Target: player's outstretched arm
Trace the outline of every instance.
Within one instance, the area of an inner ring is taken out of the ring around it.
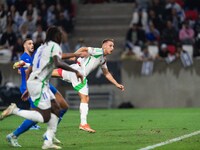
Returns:
[[[28,79],[30,74],[32,71],[32,67],[30,63],[27,63],[22,60],[19,61],[14,63],[13,65],[13,69],[18,69],[23,67],[24,68],[29,68],[25,70],[26,76],[26,81]],[[18,73],[21,74],[20,70],[18,70]]]
[[[13,65],[13,69],[16,69],[24,67],[29,67],[30,65],[30,64],[25,62],[22,60],[19,61],[14,63]]]
[[[68,59],[74,61],[75,61],[77,57],[86,57],[88,53],[85,51],[81,52],[77,51],[74,53],[63,53],[62,55],[62,59]]]
[[[122,91],[124,91],[124,86],[120,84],[116,81],[112,75],[108,70],[107,68],[102,68],[103,73],[108,80],[112,83],[118,88]]]
[[[74,54],[76,53],[63,53],[62,55],[62,59],[68,59],[76,57],[78,57]]]

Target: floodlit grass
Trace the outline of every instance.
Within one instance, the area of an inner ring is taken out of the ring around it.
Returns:
[[[200,130],[200,108],[183,108],[179,109],[114,109],[106,110],[102,109],[90,110],[88,120],[92,128],[94,128],[97,132],[93,134],[78,130],[79,122],[79,110],[69,110],[58,127],[57,138],[61,140],[63,144],[61,145],[64,150],[133,150],[156,144],[164,141]],[[41,149],[42,143],[42,136],[46,129],[46,124],[41,124],[40,122],[41,130],[30,130],[19,137],[19,142],[22,146],[21,150],[32,150]],[[19,126],[23,119],[16,116],[11,116],[0,122],[0,149],[4,150],[12,148],[5,139],[5,136]],[[156,148],[157,149],[162,150],[189,149],[196,150],[200,149],[200,135],[197,135],[171,144]]]

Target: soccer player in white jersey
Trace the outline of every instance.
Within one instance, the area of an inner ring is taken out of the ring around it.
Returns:
[[[80,124],[79,129],[90,132],[95,132],[97,131],[93,130],[87,122],[87,117],[89,108],[88,104],[89,100],[88,89],[87,80],[86,78],[89,73],[99,66],[101,66],[103,73],[108,80],[118,88],[123,91],[124,90],[124,86],[118,83],[111,74],[108,69],[106,62],[106,58],[105,56],[110,54],[113,52],[114,48],[114,40],[112,39],[104,39],[102,43],[102,48],[84,47],[82,47],[75,52],[76,53],[85,53],[85,56],[77,59],[77,64],[75,64],[69,65],[73,68],[77,70],[84,75],[84,79],[82,84],[80,81],[76,80],[76,75],[72,72],[66,71],[62,69],[57,69],[53,71],[52,76],[56,77],[60,77],[64,80],[72,83],[73,88],[77,91],[80,97],[81,102],[80,105]]]
[[[55,101],[55,96],[51,91],[49,87],[49,80],[51,76],[54,66],[62,68],[62,69],[70,71],[75,73],[78,81],[79,77],[82,81],[83,77],[77,70],[72,68],[61,60],[62,51],[59,45],[61,43],[62,35],[60,31],[57,27],[50,27],[47,31],[46,37],[45,44],[39,47],[36,53],[33,61],[32,72],[29,77],[27,83],[27,88],[29,92],[31,98],[35,106],[34,110],[20,110],[13,102],[6,110],[5,109],[1,115],[4,117],[14,114],[34,121],[44,123],[48,123],[48,125],[46,133],[46,137],[43,144],[42,149],[48,149],[52,148],[57,149],[61,149],[61,147],[54,144],[52,140],[55,135],[57,128],[58,119],[59,115],[59,107]]]

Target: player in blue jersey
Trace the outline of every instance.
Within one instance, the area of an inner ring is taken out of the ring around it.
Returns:
[[[29,65],[32,66],[32,63],[34,55],[34,45],[32,40],[30,39],[26,39],[23,44],[24,49],[24,53],[21,55],[20,60],[26,63],[27,65],[28,66],[19,68],[18,72],[20,73],[21,77],[21,81],[20,90],[22,94],[27,90],[26,81],[28,77],[28,67]],[[37,122],[36,122],[26,119],[15,131],[11,133],[6,136],[7,141],[14,147],[21,147],[20,143],[19,145],[17,139],[20,135],[28,130],[32,127],[36,126]],[[68,109],[68,105],[64,98],[54,86],[50,84],[50,89],[55,96],[57,101],[62,109],[60,111],[60,115],[59,122],[60,122],[63,116]],[[35,108],[35,107],[31,99],[29,97],[28,99],[31,108]],[[60,142],[55,136],[54,138],[54,142],[56,143],[60,143]]]
[[[25,62],[30,65],[32,65],[32,61],[34,52],[34,45],[32,40],[30,39],[26,39],[24,42],[23,46],[24,48],[24,53],[21,55],[20,60],[24,61]],[[20,68],[18,71],[18,72],[21,76],[21,80],[20,91],[22,95],[26,90],[27,89],[26,85],[26,81],[28,77],[27,74],[27,66],[26,68],[24,67],[25,68]],[[31,108],[34,108],[35,107],[32,102],[30,98],[29,97],[28,101]],[[32,129],[36,129],[40,127],[38,126],[36,124],[31,127]],[[27,121],[26,119],[25,124],[27,124],[28,120]]]

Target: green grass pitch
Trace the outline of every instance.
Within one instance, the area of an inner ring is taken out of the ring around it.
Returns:
[[[57,138],[61,140],[63,144],[61,145],[63,150],[133,150],[143,148],[152,145],[187,134],[200,130],[200,108],[181,108],[177,109],[172,109],[104,109],[91,109],[89,112],[88,121],[92,127],[98,132],[94,133],[88,133],[84,131],[80,131],[78,128],[79,124],[79,110],[70,110],[65,114],[64,118],[58,127]],[[19,137],[18,141],[22,146],[21,150],[34,150],[41,149],[42,143],[42,136],[46,129],[46,124],[41,124],[40,122],[41,130],[30,130]],[[0,122],[0,149],[3,150],[12,149],[5,139],[6,135],[18,127],[23,120],[22,118],[15,116],[11,116]],[[196,135],[179,141],[156,148],[157,150],[200,150],[200,135]]]

